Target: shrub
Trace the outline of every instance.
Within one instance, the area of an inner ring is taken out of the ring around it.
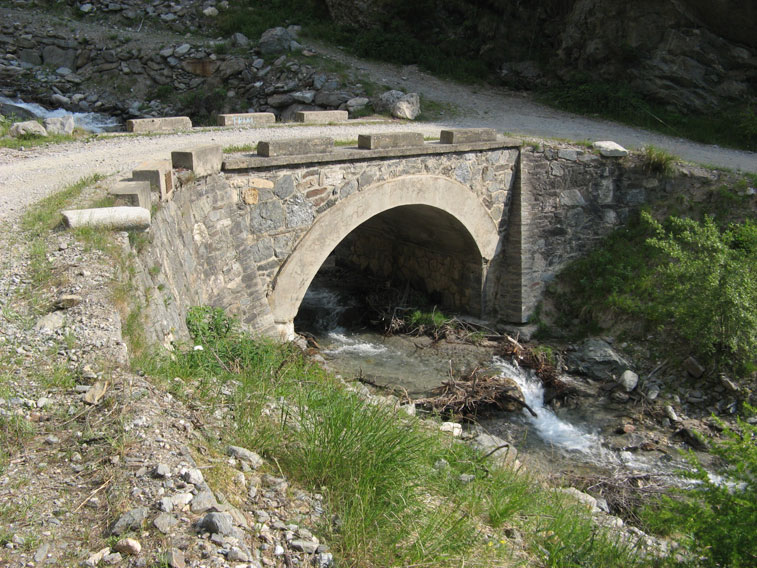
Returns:
[[[713,444],[712,452],[723,460],[724,464],[719,470],[720,476],[713,476],[703,467],[693,453],[687,455],[693,470],[681,474],[696,483],[692,489],[680,492],[676,499],[667,496],[654,506],[645,510],[644,516],[650,528],[665,533],[680,533],[687,547],[699,556],[702,565],[715,567],[724,566],[739,568],[757,565],[757,427],[739,419],[737,429],[724,428],[724,441]],[[745,404],[746,413],[755,414],[755,409]]]
[[[742,369],[754,359],[757,348],[757,225],[750,221],[740,225],[732,225],[722,232],[709,216],[700,223],[691,219],[671,217],[665,227],[645,213],[644,218],[656,235],[647,242],[669,260],[660,264],[655,271],[660,280],[655,295],[655,301],[673,324],[678,334],[689,342],[697,352],[720,365],[726,363]]]

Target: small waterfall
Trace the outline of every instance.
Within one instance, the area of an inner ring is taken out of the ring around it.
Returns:
[[[544,405],[544,389],[540,379],[530,370],[521,368],[496,356],[494,360],[495,367],[499,369],[501,375],[511,378],[518,384],[524,396],[526,402],[539,416],[534,417],[524,409],[524,415],[531,424],[538,435],[546,444],[570,451],[576,451],[603,462],[610,461],[615,462],[614,455],[607,449],[602,446],[599,435],[587,432],[580,428],[561,419],[548,407]]]

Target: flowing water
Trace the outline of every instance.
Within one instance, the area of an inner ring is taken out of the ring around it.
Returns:
[[[0,104],[12,105],[18,107],[27,111],[37,118],[53,118],[62,117],[68,114],[73,114],[75,126],[89,132],[97,133],[104,132],[111,132],[121,129],[121,124],[119,120],[113,117],[104,114],[92,112],[70,112],[62,108],[50,110],[36,103],[25,103],[19,99],[13,100],[6,97],[0,96]]]
[[[480,420],[480,425],[489,432],[513,443],[525,459],[546,471],[595,471],[597,467],[610,471],[621,469],[651,472],[671,472],[675,463],[667,454],[612,450],[599,430],[609,423],[617,423],[618,417],[605,411],[590,400],[585,401],[582,409],[555,411],[544,403],[544,387],[533,371],[518,366],[516,362],[493,356],[490,351],[472,346],[431,347],[426,339],[403,336],[386,337],[373,331],[348,324],[363,310],[360,301],[346,291],[320,284],[316,281],[305,296],[295,325],[298,331],[306,331],[312,334],[321,348],[321,352],[334,370],[346,378],[362,377],[378,385],[404,389],[413,398],[423,397],[450,377],[450,369],[461,370],[484,366],[516,381],[527,403],[536,413],[536,418],[527,412],[503,413]]]

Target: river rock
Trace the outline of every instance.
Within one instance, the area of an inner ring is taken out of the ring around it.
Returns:
[[[705,370],[704,368],[694,357],[690,356],[683,363],[684,370],[690,375],[695,378],[700,378],[704,374]]]
[[[476,437],[470,443],[484,455],[489,455],[489,459],[498,464],[505,467],[512,467],[516,468],[520,465],[517,459],[518,452],[516,448],[503,439],[486,432],[480,431]]]
[[[73,132],[75,127],[73,115],[68,114],[62,117],[48,118],[44,120],[44,127],[49,135],[71,135]]]
[[[567,359],[573,370],[599,380],[612,380],[620,375],[630,367],[629,363],[621,356],[606,342],[597,338],[589,338],[579,345],[578,349],[569,355]]]
[[[630,370],[625,370],[620,377],[619,384],[623,387],[626,392],[630,392],[634,390],[638,383],[639,378],[637,374]]]
[[[9,133],[10,136],[16,138],[27,135],[44,137],[48,135],[46,129],[36,121],[31,120],[29,121],[19,122],[12,124]]]

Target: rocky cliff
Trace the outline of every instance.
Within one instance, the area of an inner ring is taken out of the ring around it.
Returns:
[[[367,29],[402,30],[444,50],[446,44],[465,51],[465,55],[484,60],[492,71],[498,71],[507,82],[525,86],[575,79],[581,74],[597,79],[626,83],[653,100],[684,110],[702,112],[757,101],[757,8],[756,4],[731,0],[639,0],[632,2],[617,0],[548,0],[536,3],[502,0],[475,2],[471,0],[420,1],[409,4],[394,0],[367,2],[363,0],[325,0],[332,18],[341,25]]]

